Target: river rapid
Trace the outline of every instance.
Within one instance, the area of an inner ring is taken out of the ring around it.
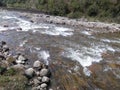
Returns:
[[[25,15],[24,12],[9,11],[5,10],[0,10],[0,41],[6,41],[10,47],[12,51],[13,52],[10,53],[15,54],[15,52],[21,52],[25,54],[30,60],[29,64],[31,64],[36,60],[40,60],[50,66],[52,72],[52,76],[51,87],[55,90],[109,90],[119,90],[120,88],[120,32],[110,33],[100,33],[100,30],[96,30],[97,32],[98,33],[94,33],[88,28],[81,27],[77,27],[62,25],[51,24],[38,20],[33,22],[29,16],[28,18],[26,13]],[[32,13],[28,13],[30,15],[32,16]]]

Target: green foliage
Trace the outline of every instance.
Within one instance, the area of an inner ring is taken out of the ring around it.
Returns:
[[[5,7],[5,5],[9,7],[27,9],[29,9],[27,8],[32,9],[34,5],[35,7],[34,9],[49,13],[50,14],[55,15],[66,16],[74,18],[81,17],[81,15],[93,17],[98,17],[99,19],[103,19],[108,18],[114,21],[115,19],[115,21],[120,23],[118,19],[116,18],[119,18],[120,14],[120,0],[1,0],[0,2],[0,6],[4,5]]]
[[[99,7],[95,4],[94,4],[89,7],[87,12],[89,16],[97,16],[99,12]]]
[[[11,76],[16,75],[17,71],[13,68],[11,68],[7,70],[4,75],[9,76]]]

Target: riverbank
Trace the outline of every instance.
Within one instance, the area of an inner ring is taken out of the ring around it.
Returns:
[[[15,11],[13,10],[18,11],[20,11],[22,16],[24,15],[25,17],[29,17],[31,20],[31,22],[41,22],[39,21],[50,23],[51,25],[51,23],[53,24],[66,25],[74,27],[79,27],[77,28],[83,27],[88,28],[86,29],[90,31],[92,29],[96,30],[100,30],[101,32],[106,33],[113,32],[111,33],[115,32],[119,32],[120,30],[120,24],[114,23],[110,23],[102,22],[95,20],[97,21],[90,21],[85,18],[74,19],[66,18],[68,17],[54,16],[45,14],[42,12],[30,10],[29,9],[26,13],[26,10],[18,9],[9,9],[4,8],[0,9],[1,10],[6,10]],[[96,32],[98,31],[93,31]]]

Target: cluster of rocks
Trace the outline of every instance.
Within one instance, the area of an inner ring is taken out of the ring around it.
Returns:
[[[25,57],[26,56],[20,53],[15,54],[17,55],[12,55],[10,52],[10,50],[6,43],[7,42],[2,41],[1,43],[0,41],[0,68],[1,66],[4,67],[4,68],[5,69],[1,71],[0,69],[0,74],[4,72],[4,70],[6,70],[11,69],[9,68],[22,69],[23,71],[23,73],[22,74],[26,76],[27,79],[28,77],[28,85],[32,87],[32,90],[52,90],[47,88],[49,88],[50,80],[50,70],[49,70],[47,65],[44,64],[38,60],[33,63],[33,65],[28,65],[28,59]]]
[[[32,22],[37,21],[44,21],[48,23],[58,24],[63,25],[70,25],[71,26],[82,27],[80,26],[93,29],[102,29],[104,31],[105,30],[109,32],[116,32],[120,31],[120,24],[112,23],[107,23],[96,21],[90,21],[83,17],[84,18],[75,19],[71,19],[66,17],[56,16],[49,15],[43,14],[32,14],[32,17],[31,14],[26,14],[26,16],[29,16],[32,20],[31,19]]]
[[[25,70],[25,74],[26,76],[29,80],[29,85],[33,86],[32,87],[32,90],[48,90],[48,87],[50,83],[50,72],[47,65],[46,65],[42,63],[38,60],[34,62],[32,67],[29,68]]]

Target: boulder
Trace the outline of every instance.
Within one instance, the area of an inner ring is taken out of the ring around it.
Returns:
[[[18,60],[22,61],[26,61],[26,59],[23,55],[19,55],[18,58]]]
[[[13,65],[12,68],[19,69],[24,69],[25,67],[25,66],[21,64],[16,64],[18,65]]]
[[[41,86],[41,88],[46,88],[47,86],[47,84],[46,83],[42,83]]]
[[[38,60],[34,62],[33,67],[36,68],[40,68],[42,65],[42,63]]]
[[[50,79],[48,77],[44,76],[43,75],[42,82],[47,83],[48,83]]]
[[[29,68],[25,70],[25,76],[29,78],[32,78],[34,75],[34,69],[33,68]]]
[[[41,76],[47,76],[49,72],[49,70],[44,68],[42,70],[41,68],[40,75]]]

